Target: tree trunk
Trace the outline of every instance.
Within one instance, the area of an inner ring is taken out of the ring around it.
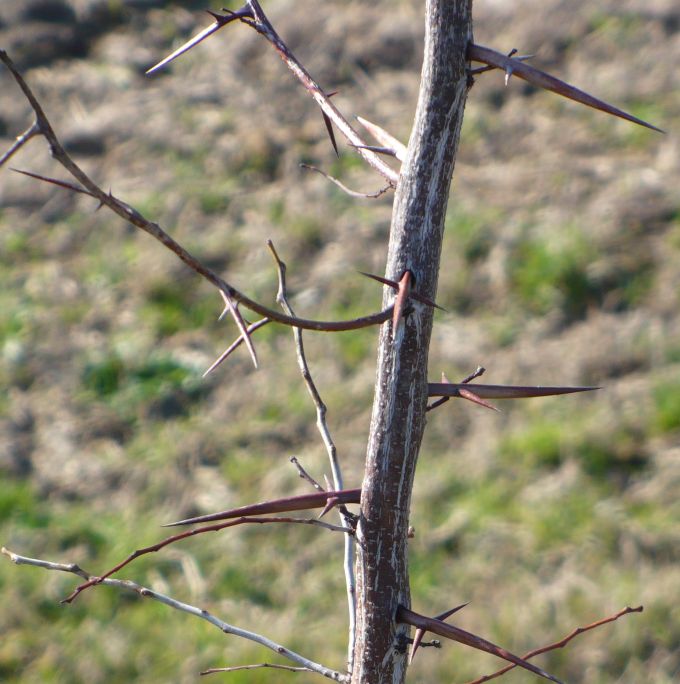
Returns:
[[[357,629],[352,684],[401,684],[406,673],[408,626],[395,623],[397,605],[410,606],[407,558],[407,536],[412,485],[425,422],[428,356],[433,309],[410,299],[406,315],[393,331],[391,323],[384,323],[380,333],[376,387],[368,445],[358,534],[357,583]],[[398,281],[406,269],[414,275],[413,289],[431,300],[435,297],[448,195],[468,88],[465,52],[470,39],[472,0],[428,0],[426,6],[426,39],[420,93],[414,126],[395,195],[386,276]],[[385,291],[384,304],[390,305],[396,293],[391,289]]]

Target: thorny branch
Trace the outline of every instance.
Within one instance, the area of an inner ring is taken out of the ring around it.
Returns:
[[[285,64],[302,84],[321,109],[326,121],[330,120],[341,132],[367,163],[385,178],[395,188],[399,178],[399,173],[386,164],[378,155],[368,149],[364,141],[331,101],[331,95],[325,92],[316,82],[279,36],[257,0],[248,0],[247,4],[241,9],[226,16],[221,16],[211,12],[215,22],[209,27],[205,29],[152,68],[146,73],[153,73],[229,23],[237,19],[251,27],[268,40]]]
[[[334,490],[342,490],[344,486],[342,473],[337,455],[337,449],[330,432],[326,418],[327,414],[327,406],[323,401],[314,381],[305,354],[302,331],[294,326],[293,333],[295,342],[297,362],[304,382],[315,406],[316,412],[316,425],[327,452],[331,468]],[[354,571],[354,539],[349,533],[344,540],[344,569],[348,607],[349,632],[348,645],[348,671],[352,673],[354,648],[356,635],[356,585]],[[295,314],[288,300],[286,280],[286,265],[280,258],[271,240],[267,244],[277,265],[279,286],[277,296],[277,301],[288,315],[294,316]],[[341,503],[339,512],[342,523],[349,531],[352,527],[346,508]]]
[[[539,676],[557,683],[561,684],[560,680],[521,658],[483,638],[437,619],[424,616],[400,605],[396,617],[397,621],[414,626],[422,631],[429,631],[473,648],[489,653],[530,671]]]
[[[569,642],[579,635],[603,625],[613,622],[626,615],[633,613],[639,613],[643,611],[643,606],[633,607],[627,607],[615,614],[611,616],[592,623],[584,627],[578,627],[562,639],[549,645],[528,652],[521,657],[526,660],[543,653],[565,647]],[[499,670],[492,674],[483,676],[466,684],[482,684],[496,678],[501,676],[510,670],[514,669],[515,665],[510,665]]]
[[[3,547],[0,552],[6,556],[14,563],[18,565],[28,565],[45,569],[74,574],[89,581],[97,580],[96,583],[132,591],[144,598],[150,598],[177,610],[184,612],[204,620],[217,627],[224,633],[240,637],[254,642],[269,649],[306,669],[338,682],[345,682],[350,679],[347,675],[310,660],[299,654],[257,633],[239,628],[223,621],[206,610],[177,600],[169,596],[150,589],[131,581],[106,578],[98,578],[89,574],[76,564],[62,564],[40,559],[34,559],[16,554]]]
[[[141,213],[112,194],[103,191],[71,158],[60,143],[39,102],[5,51],[0,50],[0,59],[8,68],[29,102],[36,116],[36,126],[48,143],[53,157],[81,184],[81,188],[73,187],[69,184],[42,177],[35,177],[90,195],[125,220],[151,235],[173,252],[187,265],[213,285],[227,298],[275,322],[304,329],[333,332],[352,330],[382,323],[390,318],[392,313],[391,307],[368,316],[346,321],[319,321],[288,316],[257,302],[235,288],[186,250],[157,224],[145,218]],[[35,135],[26,136],[24,142]],[[242,334],[244,328],[239,324]]]

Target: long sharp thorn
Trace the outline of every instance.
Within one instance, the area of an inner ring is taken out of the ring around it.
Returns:
[[[602,388],[595,386],[559,387],[539,386],[518,386],[448,383],[428,383],[428,396],[448,396],[459,397],[461,388],[471,390],[479,397],[487,399],[502,399],[525,398],[553,396],[598,390]]]
[[[168,527],[195,524],[237,518],[244,516],[262,515],[326,507],[329,498],[336,498],[338,503],[345,504],[360,503],[361,489],[348,489],[350,490],[325,491],[268,501],[227,510],[221,512],[187,519],[163,525],[163,527]]]
[[[467,606],[471,602],[466,602],[461,604],[460,604],[449,610],[435,616],[435,619],[439,620],[444,621],[449,617],[462,609]]]
[[[79,193],[94,197],[91,192],[81,187],[74,184],[49,177],[15,168],[11,168],[12,171],[39,180]]]
[[[249,7],[245,7],[236,12],[229,10],[224,10],[229,12],[229,16],[225,17],[209,10],[206,11],[214,18],[214,23],[202,30],[179,48],[152,67],[146,71],[147,75],[154,73],[204,40],[217,31],[233,21],[239,19],[252,18],[253,14]]]
[[[394,157],[396,158],[397,154],[395,149],[388,147],[369,145],[358,145],[352,144],[350,145],[356,149],[363,149],[371,151],[379,154],[383,154]]]
[[[258,361],[256,352],[252,341],[248,332],[247,327],[239,310],[237,305],[232,302],[230,297],[224,292],[220,290],[221,295],[241,334],[241,336],[249,352],[255,368],[258,369]]]
[[[514,75],[540,88],[545,89],[582,104],[661,133],[666,133],[663,130],[649,123],[611,105],[547,73],[518,60],[486,47],[470,43],[468,47],[468,59],[480,62],[505,70],[510,69]]]
[[[327,114],[322,110],[322,114],[325,125],[332,145],[337,157],[339,157],[339,153],[337,144],[331,120]]]

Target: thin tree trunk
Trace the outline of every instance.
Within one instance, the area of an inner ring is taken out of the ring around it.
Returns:
[[[352,684],[402,684],[406,673],[408,626],[396,624],[395,615],[398,604],[410,606],[407,554],[407,536],[412,485],[425,422],[427,368],[433,309],[410,299],[410,312],[393,331],[391,323],[383,324],[380,335],[376,387],[368,446],[358,536],[357,581],[357,633]],[[414,289],[424,296],[435,299],[447,202],[468,87],[465,54],[471,35],[472,0],[428,0],[426,6],[426,35],[420,94],[414,126],[395,197],[386,274],[397,281],[407,269],[415,276]],[[384,305],[392,303],[394,290],[385,292]]]

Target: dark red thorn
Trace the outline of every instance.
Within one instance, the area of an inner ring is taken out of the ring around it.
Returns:
[[[399,290],[399,282],[395,281],[370,273],[359,271],[360,274],[375,280],[381,283],[389,286],[395,289]],[[427,298],[416,292],[411,291],[409,296],[414,299],[426,305],[440,310],[446,312],[444,308]]]
[[[340,503],[338,496],[333,496],[328,498],[326,505],[321,512],[318,517],[319,519],[323,518],[326,514]]]
[[[329,498],[336,498],[340,504],[360,503],[361,488],[314,493],[268,501],[227,510],[221,512],[187,519],[164,525],[166,527],[195,524],[229,519],[247,516],[261,515],[323,507],[326,506]]]
[[[328,134],[337,157],[339,157],[339,152],[333,128],[331,120],[326,113],[322,110],[322,114],[323,118]]]
[[[411,272],[407,269],[401,277],[397,285],[397,294],[395,298],[392,320],[392,335],[395,336],[399,322],[403,315],[404,315],[406,303],[411,292],[413,276]]]
[[[31,177],[72,191],[94,197],[92,193],[85,189],[74,184],[49,177],[15,168],[9,169],[17,173]]]

